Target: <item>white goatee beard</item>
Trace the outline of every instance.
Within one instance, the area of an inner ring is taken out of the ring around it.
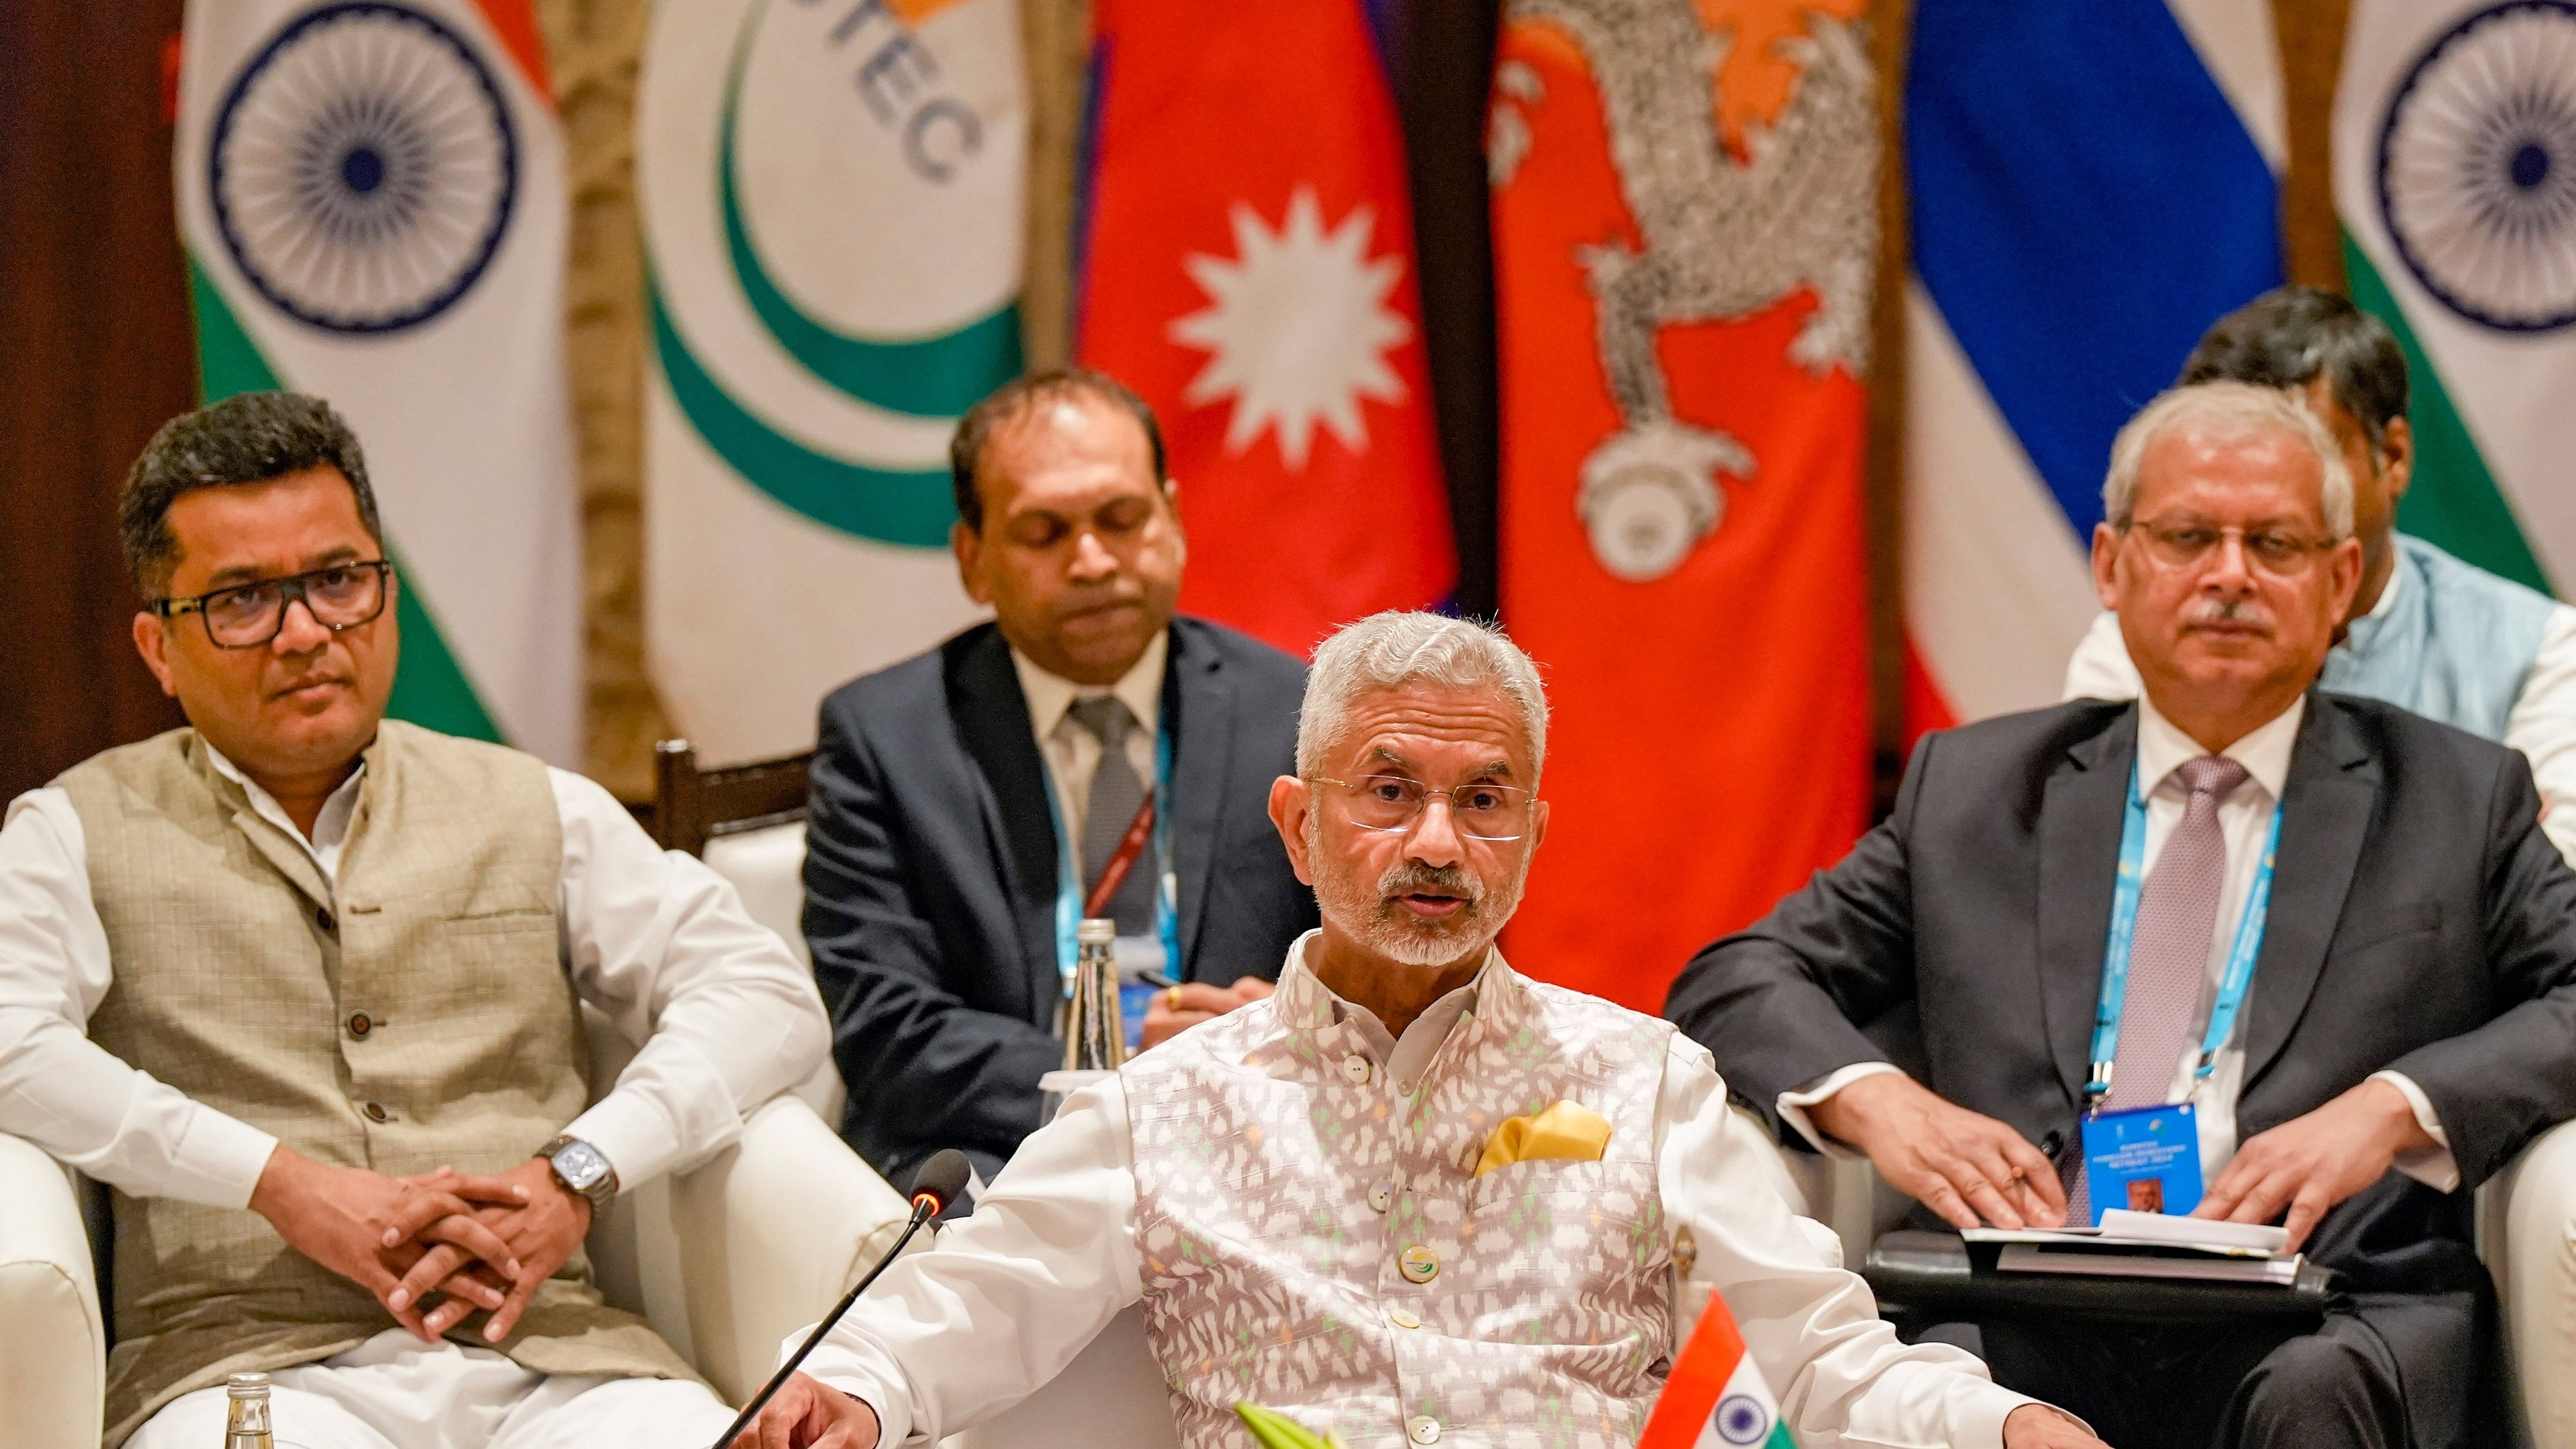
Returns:
[[[1331,867],[1320,847],[1320,821],[1308,828],[1309,857],[1317,863],[1316,890],[1321,915],[1372,953],[1406,966],[1439,967],[1487,949],[1521,901],[1530,862],[1526,856],[1508,880],[1490,888],[1464,867],[1430,868],[1406,861],[1369,886]],[[1393,897],[1427,887],[1464,897],[1465,907],[1446,920],[1430,921],[1411,916]]]

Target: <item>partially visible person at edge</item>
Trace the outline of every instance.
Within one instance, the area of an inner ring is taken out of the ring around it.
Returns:
[[[1358,1449],[1611,1446],[1633,1442],[1710,1294],[1723,1292],[1789,1429],[1805,1444],[2101,1449],[2075,1420],[1997,1386],[1959,1349],[1900,1343],[1825,1228],[1788,1210],[1772,1145],[1729,1101],[1707,1053],[1660,1021],[1518,975],[1495,950],[1545,833],[1546,699],[1534,664],[1495,629],[1426,613],[1382,613],[1350,625],[1320,646],[1299,719],[1294,769],[1267,796],[1278,841],[1320,903],[1322,925],[1287,948],[1277,994],[1184,1033],[1070,1097],[985,1193],[974,1215],[891,1268],[736,1443],[744,1449],[855,1449],[939,1440],[1015,1403],[1053,1378],[1120,1311],[1139,1302],[1182,1445],[1202,1449],[1245,1442],[1232,1405],[1251,1399]]]
[[[642,1321],[604,1305],[581,1247],[594,1213],[619,1192],[702,1161],[737,1139],[745,1113],[808,1075],[827,1044],[820,1001],[783,941],[748,920],[729,887],[691,858],[660,852],[604,789],[521,753],[383,719],[400,649],[392,571],[357,438],[320,399],[267,392],[238,396],[170,422],[143,451],[120,497],[127,562],[148,607],[133,620],[136,647],[189,726],[97,756],[11,803],[0,837],[0,1126],[113,1189],[115,1348],[108,1361],[106,1444],[134,1449],[206,1449],[223,1437],[228,1372],[272,1370],[278,1439],[310,1449],[425,1449],[512,1433],[551,1445],[699,1449],[730,1420],[725,1407]],[[582,1009],[597,1009],[639,1050],[614,1084],[588,1080]]]
[[[2409,377],[2403,351],[2388,326],[2340,296],[2301,285],[2268,292],[2213,325],[2184,365],[2182,384],[2227,380],[2290,390],[2316,412],[2337,442],[2354,483],[2354,527],[2363,549],[2363,573],[2339,641],[2326,657],[2320,688],[2386,701],[2519,750],[2530,763],[2544,807],[2544,828],[2564,857],[2576,859],[2576,697],[2576,610],[2395,529],[2398,506],[2413,479],[2415,452],[2408,412]],[[2064,698],[2135,699],[2140,682],[2112,612],[2098,616],[2069,662]]]
[[[2439,1449],[2486,1444],[2494,1295],[2474,1247],[2473,1194],[2542,1131],[2576,1114],[2576,878],[2541,830],[2530,768],[2519,753],[2393,706],[2314,687],[2364,567],[2343,452],[2303,402],[2269,387],[2219,381],[2173,389],[2134,417],[2115,441],[2092,557],[2095,581],[2146,681],[2135,703],[2083,699],[1929,735],[1916,747],[1891,818],[1760,922],[1703,950],[1675,983],[1666,1013],[1723,1060],[1746,1103],[1820,1152],[1861,1155],[1919,1204],[1918,1227],[2091,1224],[2113,1189],[2092,1198],[2083,1123],[2092,1112],[2188,1106],[2198,1217],[2284,1225],[2289,1248],[2341,1276],[2325,1313],[2122,1325],[2027,1311],[1948,1327],[1978,1343],[1999,1382],[2071,1407],[2125,1449]],[[1910,1010],[1920,1029],[1911,1051],[1869,1035]]]
[[[915,657],[841,687],[822,703],[808,824],[804,929],[835,1030],[834,1055],[850,1096],[842,1133],[865,1158],[899,1184],[939,1147],[962,1148],[988,1181],[1041,1118],[1040,1075],[1064,1063],[1055,1021],[1076,918],[1149,801],[1158,809],[1107,909],[1117,922],[1121,965],[1177,982],[1154,997],[1142,1025],[1145,1045],[1266,995],[1285,946],[1316,919],[1263,813],[1269,782],[1290,766],[1302,665],[1243,633],[1174,613],[1187,550],[1158,427],[1149,408],[1110,376],[1070,370],[1009,383],[966,413],[953,436],[954,550],[964,591],[996,616]]]

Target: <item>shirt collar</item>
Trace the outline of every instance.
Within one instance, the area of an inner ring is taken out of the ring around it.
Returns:
[[[1149,734],[1159,728],[1159,704],[1168,650],[1169,628],[1155,635],[1135,665],[1113,685],[1107,687],[1078,685],[1044,670],[1013,646],[1009,652],[1037,735],[1044,738],[1053,734],[1076,698],[1115,695]]]
[[[348,779],[327,796],[309,840],[293,823],[273,796],[241,771],[200,733],[197,737],[211,767],[219,775],[241,786],[255,813],[283,830],[310,852],[329,851],[344,844],[368,767],[363,753]]]
[[[2251,778],[2273,801],[2281,798],[2305,705],[2304,693],[2280,714],[2237,740],[2221,753],[2243,765]],[[2152,795],[2164,788],[2179,765],[2208,753],[2198,743],[2164,717],[2143,693],[2139,699],[2138,767],[2144,795]]]
[[[2392,539],[2392,552],[2395,556],[2390,575],[2373,605],[2364,617],[2374,620],[2386,619],[2393,611],[2394,604],[2400,590],[2404,587],[2408,569],[2406,557]]]
[[[1349,1021],[1372,1043],[1382,1061],[1392,1056],[1397,1041],[1372,1010],[1346,1000],[1323,984],[1307,964],[1308,949],[1320,936],[1320,929],[1310,929],[1291,944],[1280,978],[1278,996],[1284,999],[1282,1021],[1311,1028]],[[1426,1033],[1431,1041],[1444,1041],[1457,1024],[1473,1013],[1484,987],[1507,967],[1497,946],[1489,946],[1484,963],[1468,983],[1431,1002],[1407,1029],[1408,1039]]]

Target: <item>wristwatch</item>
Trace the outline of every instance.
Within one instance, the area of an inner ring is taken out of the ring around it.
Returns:
[[[618,1191],[618,1176],[607,1158],[593,1145],[568,1135],[558,1135],[540,1148],[536,1155],[547,1160],[554,1176],[565,1188],[586,1198],[597,1212],[605,1210]]]

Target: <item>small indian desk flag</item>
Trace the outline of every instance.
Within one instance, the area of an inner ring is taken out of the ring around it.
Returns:
[[[1795,1441],[1782,1420],[1777,1403],[1749,1353],[1722,1298],[1713,1292],[1699,1323],[1680,1355],[1637,1443],[1637,1449],[1795,1449]]]

